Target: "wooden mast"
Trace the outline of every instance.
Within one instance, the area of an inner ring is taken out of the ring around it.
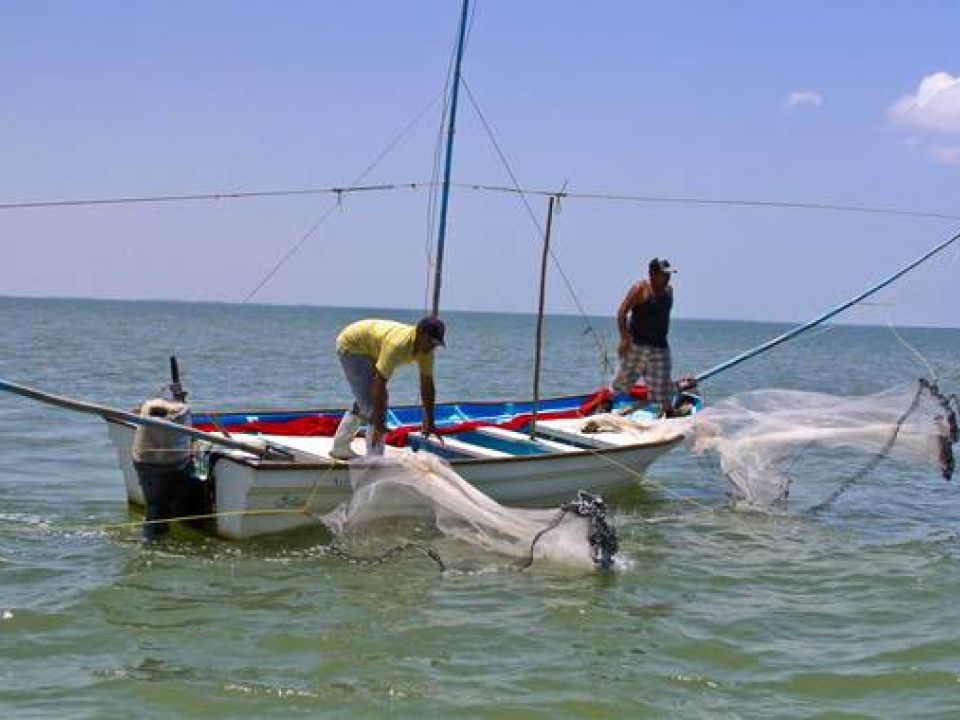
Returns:
[[[536,423],[539,401],[539,390],[542,344],[542,337],[544,313],[547,265],[556,197],[552,194],[549,198],[546,228],[544,236],[540,280],[539,300],[537,321],[533,389],[533,403],[532,416],[530,424],[530,437],[532,441],[535,437],[536,429]]]

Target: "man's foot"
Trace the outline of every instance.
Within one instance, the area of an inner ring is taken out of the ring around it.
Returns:
[[[637,411],[642,409],[645,405],[645,403],[635,402],[616,411],[616,414],[625,417]]]
[[[613,409],[613,399],[611,397],[598,400],[592,414],[603,414],[611,412]]]

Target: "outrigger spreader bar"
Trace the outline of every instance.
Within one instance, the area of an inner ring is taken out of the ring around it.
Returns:
[[[957,233],[896,273],[844,303],[808,322],[738,355],[724,362],[698,374],[694,378],[698,383],[732,367],[746,360],[756,356],[819,325],[877,292],[887,286],[950,245],[960,239],[960,233]]]
[[[136,425],[156,427],[186,435],[217,445],[253,454],[264,459],[281,460],[293,460],[295,455],[287,449],[269,442],[262,446],[216,435],[155,417],[143,417],[137,414],[44,392],[37,389],[0,379],[0,390],[8,392],[69,410],[97,415],[105,419],[131,423]]]

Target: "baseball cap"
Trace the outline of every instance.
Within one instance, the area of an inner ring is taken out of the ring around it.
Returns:
[[[433,347],[440,346],[445,346],[444,338],[445,332],[445,324],[438,317],[432,316],[428,316],[421,319],[417,325],[417,330],[423,335],[431,339]]]
[[[671,267],[670,262],[664,258],[658,258],[654,257],[649,264],[649,272],[659,272],[671,274],[677,272],[677,270]]]

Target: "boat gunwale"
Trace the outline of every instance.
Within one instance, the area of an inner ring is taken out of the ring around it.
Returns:
[[[342,414],[346,412],[346,408],[327,407],[314,409],[252,408],[248,409],[240,408],[233,410],[219,410],[191,409],[191,414],[194,418],[208,416],[221,417],[227,415],[246,415],[250,416],[273,415],[319,415]],[[533,404],[533,398],[521,400],[456,400],[436,403],[436,409],[464,405],[486,406],[484,407]],[[596,390],[594,392],[552,396],[548,398],[543,398],[539,401],[541,405],[547,402],[580,399],[588,400],[596,394]],[[395,411],[423,408],[420,403],[392,406],[388,409]],[[552,411],[544,410],[544,414]]]
[[[683,437],[679,435],[677,437],[645,443],[641,442],[606,448],[578,448],[572,445],[574,452],[565,453],[547,453],[535,455],[525,455],[500,458],[470,458],[447,460],[452,467],[534,461],[541,462],[557,460],[574,460],[587,455],[609,455],[646,449],[669,448],[682,442]],[[248,457],[224,453],[220,457],[254,469],[269,471],[292,470],[324,470],[349,469],[351,463],[332,459],[326,461],[295,461],[262,459],[252,455]],[[107,418],[106,422],[136,428],[133,423]]]
[[[543,462],[559,460],[576,460],[583,456],[594,455],[606,455],[637,451],[644,449],[669,448],[682,442],[682,435],[674,438],[648,443],[636,443],[615,447],[590,449],[574,447],[574,451],[567,453],[550,453],[491,458],[468,458],[445,460],[454,468],[463,466],[486,465],[521,462]],[[345,468],[349,470],[350,464],[342,461],[318,462],[303,462],[276,460],[264,460],[257,458],[241,458],[230,455],[231,459],[254,468],[264,470]]]

